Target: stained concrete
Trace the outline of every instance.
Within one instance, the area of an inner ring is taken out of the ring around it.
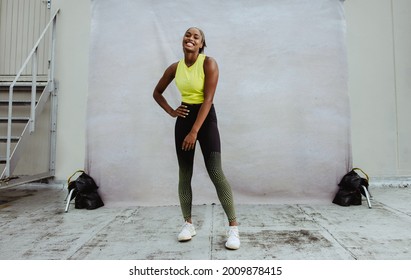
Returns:
[[[199,205],[193,207],[193,218],[198,234],[189,242],[179,243],[176,238],[182,223],[179,206],[155,207],[136,207],[114,208],[103,207],[95,210],[80,210],[71,205],[69,212],[64,213],[66,190],[63,185],[31,184],[12,188],[0,190],[0,260],[32,260],[36,259],[55,260],[84,260],[160,260],[239,260],[244,259],[261,260],[265,259],[294,260],[384,260],[411,259],[411,188],[389,187],[372,188],[373,208],[369,209],[364,199],[362,206],[341,207],[333,204],[319,205],[278,204],[274,205],[237,205],[237,214],[240,222],[241,248],[235,251],[224,249],[226,223],[224,213],[220,205]]]

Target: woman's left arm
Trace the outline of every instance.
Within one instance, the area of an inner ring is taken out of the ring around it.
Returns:
[[[194,149],[198,133],[208,114],[213,103],[213,100],[217,86],[219,74],[219,71],[217,63],[212,57],[206,57],[204,64],[205,81],[204,86],[204,101],[200,108],[197,118],[190,132],[186,137],[183,143],[182,150],[189,150]]]

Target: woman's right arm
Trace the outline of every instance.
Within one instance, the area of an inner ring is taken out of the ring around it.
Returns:
[[[181,105],[176,109],[175,110],[170,106],[166,100],[163,95],[163,93],[168,86],[173,80],[174,79],[178,63],[178,62],[169,66],[165,71],[163,75],[160,79],[154,90],[153,95],[153,97],[158,104],[171,116],[174,117],[184,117],[188,114],[188,110],[187,110],[185,105]]]

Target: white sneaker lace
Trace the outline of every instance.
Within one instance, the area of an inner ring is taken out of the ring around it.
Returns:
[[[238,229],[230,228],[227,233],[227,237],[235,236],[235,237],[239,238],[239,234]]]
[[[184,223],[181,229],[181,230],[188,229],[186,230],[190,231],[190,229],[192,226],[193,225],[187,222],[185,223]]]

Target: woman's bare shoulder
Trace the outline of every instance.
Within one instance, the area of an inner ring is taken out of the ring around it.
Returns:
[[[207,56],[206,57],[204,63],[204,69],[207,70],[218,70],[218,67],[217,62],[213,57]]]

